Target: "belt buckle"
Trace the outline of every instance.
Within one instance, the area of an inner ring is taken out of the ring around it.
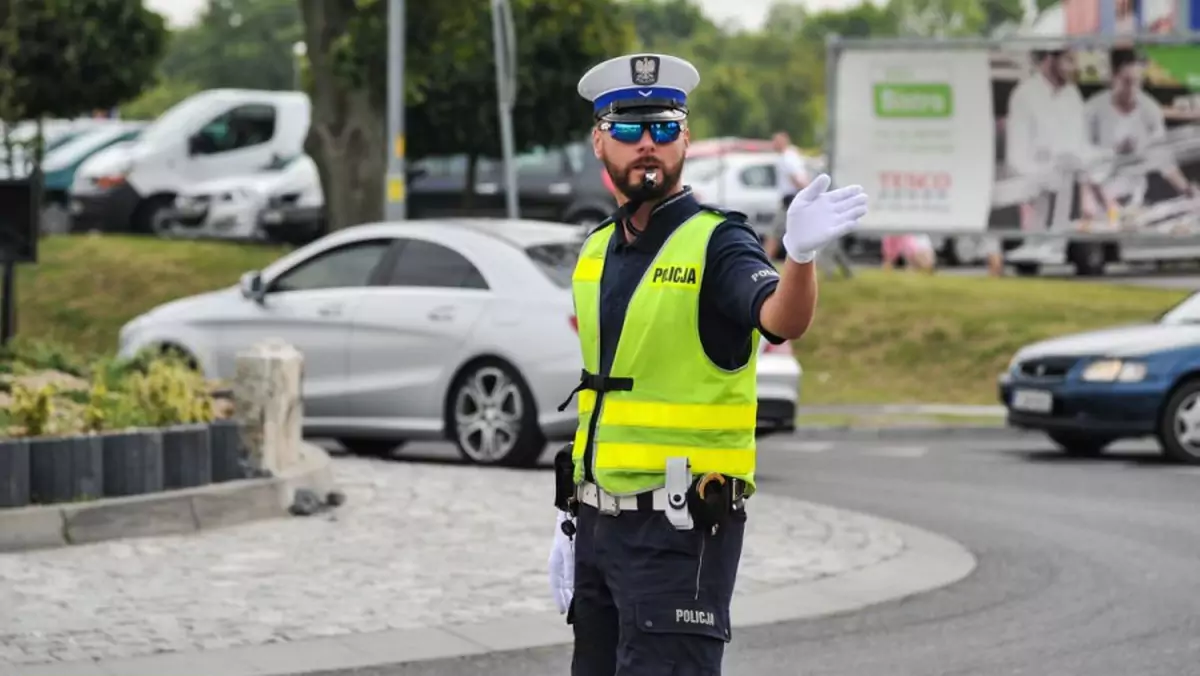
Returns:
[[[596,488],[597,494],[597,509],[600,514],[611,516],[617,516],[620,512],[619,502],[617,497],[609,494],[602,489],[597,484]]]

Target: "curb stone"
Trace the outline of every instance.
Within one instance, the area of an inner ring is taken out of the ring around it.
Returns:
[[[967,437],[993,439],[1009,439],[1025,437],[1036,433],[1016,428],[997,425],[920,425],[881,427],[798,425],[792,434],[793,438],[805,440],[874,439],[919,439],[944,437],[955,438]]]
[[[324,496],[333,486],[330,456],[321,448],[305,443],[301,449],[301,463],[278,476],[259,479],[248,479],[128,497],[102,499],[96,501],[0,510],[0,553],[68,546],[124,538],[182,534],[260,520],[287,516],[295,491],[300,488],[309,488]]]
[[[0,663],[0,675],[7,676],[268,676],[290,676],[336,670],[366,668],[567,644],[572,642],[572,631],[560,614],[541,613],[496,621],[388,631],[202,652],[166,654],[128,659],[9,666]],[[905,544],[901,554],[873,566],[735,598],[732,609],[733,628],[738,629],[786,621],[812,619],[852,612],[877,604],[896,601],[959,582],[974,571],[977,559],[958,542],[919,528],[872,516],[874,520],[893,530]]]

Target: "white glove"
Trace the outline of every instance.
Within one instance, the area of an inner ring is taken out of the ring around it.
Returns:
[[[562,529],[563,522],[573,521],[567,512],[559,510],[556,522],[552,549],[548,560],[550,586],[553,598],[560,614],[566,613],[573,595],[574,587],[575,559],[573,539],[567,536]]]
[[[810,263],[821,248],[851,231],[867,213],[868,198],[861,186],[853,185],[826,192],[832,180],[827,174],[821,174],[793,198],[787,212],[785,233],[782,238],[784,248],[792,259],[800,263]]]

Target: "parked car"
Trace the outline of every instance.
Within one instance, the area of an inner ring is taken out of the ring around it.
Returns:
[[[616,203],[603,181],[604,166],[594,157],[590,143],[578,142],[555,148],[538,147],[515,157],[518,191],[519,214],[521,218],[583,225],[598,225],[616,209]],[[414,163],[410,171],[407,201],[408,216],[417,219],[456,217],[507,217],[503,162],[485,158],[477,160],[474,190],[470,202],[465,201],[468,160],[464,155],[425,158]]]
[[[466,460],[481,464],[530,465],[540,457],[547,439],[570,439],[578,421],[574,402],[561,412],[556,407],[576,385],[582,365],[569,285],[579,250],[574,231],[553,223],[473,219],[367,224],[337,231],[284,256],[263,270],[244,274],[240,285],[170,302],[132,320],[120,332],[119,353],[128,357],[144,349],[169,349],[188,355],[209,378],[231,378],[237,352],[265,338],[280,337],[305,354],[304,427],[306,434],[339,439],[352,453],[385,454],[405,440],[450,438]],[[793,421],[800,369],[772,350],[759,362],[769,429],[788,428]]]
[[[172,208],[166,212],[166,233],[188,236],[262,240],[273,239],[272,235],[285,238],[287,233],[267,228],[262,218],[262,212],[272,206],[293,203],[303,195],[312,195],[319,205],[321,201],[321,185],[316,166],[310,157],[303,153],[286,157],[277,157],[268,166],[254,173],[220,178],[185,187],[179,193]]]
[[[759,344],[759,353],[757,365],[758,431],[760,435],[794,431],[802,376],[802,371],[789,341],[775,346],[762,339]]]
[[[768,234],[779,206],[779,197],[776,187],[776,157],[775,153],[749,152],[733,152],[690,158],[686,161],[683,172],[683,182],[692,187],[698,199],[716,206],[745,213],[751,225],[762,235]]]
[[[705,142],[698,150],[694,144],[689,150],[683,173],[683,182],[692,187],[698,199],[716,206],[741,212],[747,215],[750,223],[762,237],[770,234],[781,201],[776,186],[776,166],[777,156],[768,142],[757,142],[750,140],[717,140]],[[820,166],[816,158],[806,158],[805,163],[810,178],[818,175]]]
[[[69,191],[77,170],[86,160],[95,154],[116,144],[133,141],[148,124],[144,122],[113,122],[70,135],[69,140],[46,153],[41,166],[44,178],[44,202],[67,208]]]
[[[1019,350],[998,382],[999,397],[1006,409],[1010,426],[1045,432],[1064,452],[1079,456],[1096,456],[1115,440],[1150,436],[1157,438],[1166,457],[1176,461],[1200,465],[1200,293],[1193,294],[1152,322],[1064,336],[1025,346]]]
[[[324,235],[328,227],[323,195],[318,181],[315,190],[306,190],[271,196],[266,207],[259,212],[257,216],[259,227],[270,241],[298,246],[306,244]]]

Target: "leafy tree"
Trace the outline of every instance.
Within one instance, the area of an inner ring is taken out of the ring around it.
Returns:
[[[700,7],[690,0],[633,0],[624,4],[625,15],[634,27],[639,45],[647,48],[652,45],[677,44],[691,40],[698,39],[718,33],[720,29],[704,14]]]
[[[48,117],[71,117],[99,109],[108,109],[134,98],[152,81],[154,70],[165,46],[166,28],[161,16],[144,8],[140,0],[6,0],[0,3],[0,68],[6,91],[4,116],[7,120]]]
[[[0,117],[4,122],[4,163],[11,174],[14,170],[14,140],[7,131],[16,121],[52,117],[73,117],[98,110],[106,110],[137,96],[153,79],[153,70],[163,50],[166,33],[163,17],[144,9],[140,0],[0,0]],[[43,151],[40,126],[25,155],[37,166],[41,162]]]
[[[806,41],[818,43],[823,47],[826,36],[833,34],[846,38],[888,37],[897,35],[898,25],[896,13],[889,7],[863,1],[842,11],[824,11],[813,14],[806,19],[801,27],[800,38]],[[768,27],[773,26],[775,22],[769,22]]]
[[[383,0],[300,0],[313,84],[313,123],[307,147],[320,169],[332,228],[380,218],[383,199],[382,180],[391,143],[385,137],[386,50],[387,3]],[[473,158],[500,155],[490,11],[482,0],[445,0],[406,4],[406,152],[411,160],[434,154],[462,152]],[[587,68],[604,59],[627,51],[633,39],[632,29],[609,0],[512,0],[517,45],[518,95],[513,114],[515,139],[518,151],[537,145],[549,146],[581,138],[591,121],[588,108],[575,92],[577,80]]]
[[[983,3],[978,0],[889,0],[888,10],[895,14],[901,35],[920,37],[961,37],[982,35],[987,27],[988,13]]]
[[[120,106],[119,112],[123,119],[144,120],[153,120],[177,103],[204,89],[200,86],[190,81],[171,79],[160,79],[159,83],[143,92],[141,96]]]
[[[295,44],[304,38],[297,0],[210,0],[195,25],[175,33],[161,65],[161,72],[165,80],[193,83],[201,89],[224,87],[277,90],[294,88],[297,64],[293,49]]]

